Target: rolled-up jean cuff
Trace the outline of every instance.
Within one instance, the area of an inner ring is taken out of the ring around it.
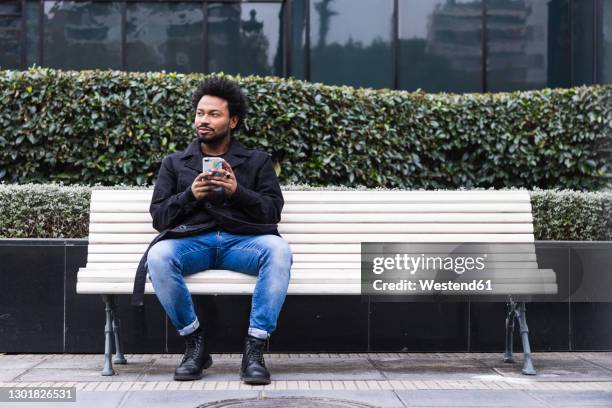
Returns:
[[[248,331],[248,335],[261,339],[266,339],[266,341],[269,337],[269,333],[267,331],[260,329],[252,327],[249,327]]]
[[[181,336],[186,336],[192,333],[196,330],[197,330],[199,326],[199,322],[197,318],[192,323],[186,326],[182,329],[178,331]]]

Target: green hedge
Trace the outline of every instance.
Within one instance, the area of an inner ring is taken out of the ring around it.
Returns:
[[[578,192],[567,190],[535,190],[530,192],[534,225],[534,237],[539,240],[567,240],[571,241],[582,240],[589,241],[593,240],[606,241],[612,240],[612,192]]]
[[[570,188],[580,190],[594,190],[606,185],[612,124],[612,85],[494,94],[429,94],[330,86],[289,79],[249,76],[235,78],[245,89],[251,106],[246,128],[239,137],[247,146],[265,149],[272,153],[283,183],[303,182],[318,186],[335,185],[424,189],[468,187]],[[162,158],[170,152],[183,149],[195,135],[192,128],[193,114],[190,104],[191,94],[203,75],[101,71],[66,72],[48,69],[34,68],[27,71],[0,71],[0,180],[10,183],[62,181],[69,184],[136,185],[152,184]]]
[[[68,186],[53,184],[41,185],[37,184],[15,185],[0,184],[0,238],[84,238],[88,237],[89,207],[91,187],[78,185]],[[534,235],[537,240],[571,240],[592,241],[612,240],[612,191],[600,192],[580,192],[565,190],[535,190],[530,192],[534,222]],[[294,184],[281,186],[285,190],[311,190],[316,189],[355,190],[347,187],[318,187]],[[96,188],[117,189],[136,189],[153,188],[150,186],[96,186]],[[371,190],[361,186],[358,190]]]

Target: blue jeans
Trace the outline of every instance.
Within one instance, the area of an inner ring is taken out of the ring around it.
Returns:
[[[181,336],[186,336],[200,327],[191,296],[183,277],[208,269],[225,269],[257,276],[257,281],[253,292],[248,334],[260,338],[268,338],[275,329],[278,316],[284,302],[290,278],[290,272],[293,259],[289,244],[282,238],[274,234],[256,235],[241,235],[215,230],[192,236],[161,240],[149,249],[146,266],[157,297],[172,323]]]

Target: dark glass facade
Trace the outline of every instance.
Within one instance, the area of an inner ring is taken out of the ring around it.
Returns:
[[[60,69],[117,69],[121,67],[120,61],[121,49],[121,8],[119,3],[114,2],[47,1],[42,3],[43,7],[43,26],[42,46],[45,66]]]
[[[393,82],[393,1],[375,0],[362,1],[346,0],[318,1],[310,1],[309,11],[310,19],[309,43],[310,47],[310,81],[355,86],[364,86],[378,88],[393,88]]]
[[[595,16],[596,24],[596,31],[594,45],[597,52],[596,55],[597,62],[594,70],[596,73],[596,82],[605,83],[612,83],[612,1],[606,0],[602,6],[597,8],[597,12]]]
[[[25,69],[33,64],[62,69],[117,69],[131,71],[219,72],[290,77],[329,84],[435,92],[471,92],[523,90],[612,82],[612,0],[259,0],[247,1],[225,0],[0,0],[0,69]]]
[[[247,75],[251,74],[283,76],[282,58],[283,54],[282,9],[282,3],[209,3],[208,8],[208,28],[207,32],[208,60],[207,70],[214,72],[222,71],[226,73]]]
[[[399,2],[399,89],[414,90],[419,88],[431,92],[477,92],[481,90],[482,75],[481,74],[483,53],[482,46],[483,24],[482,1],[466,0],[449,1],[445,0],[411,0]]]
[[[21,57],[24,51],[24,45],[21,41],[21,32],[23,5],[21,1],[12,1],[8,2],[0,2],[0,67],[19,67],[22,63]]]
[[[184,73],[193,72],[202,72],[204,68],[204,60],[203,49],[204,37],[203,32],[204,12],[201,4],[182,2],[152,2],[146,3],[140,2],[126,3],[126,70],[131,71],[159,71],[164,70]]]

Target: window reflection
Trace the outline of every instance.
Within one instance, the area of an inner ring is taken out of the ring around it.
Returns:
[[[120,68],[120,33],[121,25],[120,8],[118,3],[110,2],[101,3],[64,1],[46,1],[44,5],[44,64],[49,67],[63,69],[75,69]]]
[[[20,41],[20,18],[0,15],[0,69],[17,69],[20,65],[20,52],[21,48]]]
[[[0,4],[0,15],[15,14],[19,14],[21,11],[21,5],[20,1],[16,0],[3,0]]]
[[[294,0],[292,4],[292,19],[291,23],[292,35],[292,53],[291,58],[292,70],[291,74],[294,78],[301,79],[306,79],[305,67],[306,61],[306,15],[305,11],[306,4],[306,0]]]
[[[482,2],[471,0],[401,0],[399,4],[399,31],[400,43],[399,66],[400,89],[413,90],[419,88],[431,92],[475,92],[481,90],[482,54]]]
[[[22,44],[20,44],[21,22],[21,3],[16,0],[8,0],[0,3],[0,69],[17,69],[20,65],[20,57]]]
[[[393,86],[392,53],[391,49],[393,0],[372,0],[361,2],[350,0],[311,0],[310,7],[311,25],[310,29],[311,59],[311,80],[325,83],[380,88]]]
[[[208,4],[208,69],[212,72],[222,72],[234,74],[282,75],[282,9],[280,3],[261,3],[255,4],[236,3],[232,4]]]
[[[158,71],[162,70],[186,73],[203,71],[203,12],[202,5],[197,3],[127,3],[127,14],[126,43],[127,49],[127,69],[134,71]]]
[[[487,12],[487,37],[488,57],[487,61],[488,79],[488,91],[504,91],[534,89],[565,86],[570,86],[569,29],[569,15],[568,0],[489,0]]]
[[[27,49],[26,62],[26,66],[31,66],[36,63],[36,64],[40,65],[39,54],[39,27],[40,5],[40,0],[28,0],[26,4],[26,33],[27,37],[26,42]]]
[[[608,0],[604,0],[600,11],[601,15],[601,35],[598,36],[600,40],[601,58],[599,58],[599,63],[598,76],[600,79],[601,83],[610,84],[612,83],[612,1]]]
[[[138,3],[133,0],[126,3],[126,70],[191,72],[222,71],[234,74],[287,75],[305,79],[310,62],[310,80],[336,85],[366,86],[380,88],[393,86],[393,0],[288,0],[283,2],[219,3],[160,1]],[[505,91],[612,82],[612,0],[486,0],[487,32],[482,36],[483,0],[398,0],[399,27],[398,68],[399,89],[411,90],[419,88],[429,92],[477,92],[482,90]],[[26,67],[35,63],[62,69],[121,68],[121,1],[0,0],[0,68],[20,69],[24,50]],[[292,6],[292,19],[288,22],[292,38],[289,73],[283,70],[283,7],[290,1]],[[482,72],[483,38],[487,39],[486,78]],[[25,40],[22,44],[21,9],[24,4],[26,8]],[[306,38],[306,13],[310,15],[310,38]],[[204,7],[208,7],[208,33],[204,26]],[[39,15],[43,11],[44,33],[40,36]],[[41,37],[43,61],[39,61]],[[206,47],[209,61],[204,60]]]
[[[572,57],[573,77],[573,85],[585,85],[592,84],[594,80],[593,75],[593,70],[594,46],[593,40],[594,20],[593,16],[594,10],[594,0],[571,1],[572,23],[572,45],[573,53]]]

